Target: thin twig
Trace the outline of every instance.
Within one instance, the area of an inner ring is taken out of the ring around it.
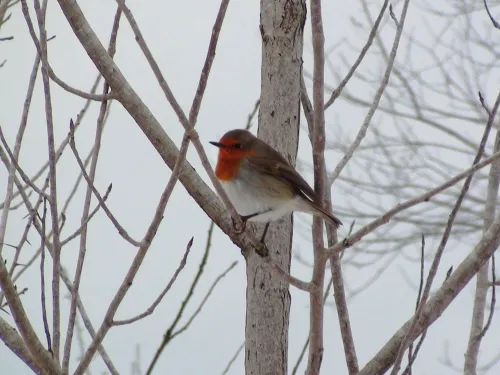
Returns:
[[[311,282],[306,282],[297,278],[293,276],[287,272],[269,257],[264,257],[263,262],[267,268],[277,276],[281,278],[284,281],[300,290],[305,291],[310,293],[318,291],[318,286]]]
[[[252,111],[248,116],[247,123],[245,129],[248,130],[251,128],[253,120],[258,111],[260,103],[260,99],[259,98],[256,102]]]
[[[420,260],[420,267],[419,288],[416,301],[415,308],[415,312],[417,311],[420,303],[423,290],[424,282],[424,277],[425,255],[425,237],[423,233],[421,237]],[[420,348],[422,340],[417,347],[414,353],[413,350],[413,342],[410,343],[408,350],[408,364],[406,368],[403,372],[403,375],[412,375],[412,367],[413,363],[416,358]],[[424,334],[427,332],[425,330]]]
[[[151,306],[146,309],[146,311],[132,318],[120,320],[114,320],[112,324],[115,326],[130,324],[137,321],[142,319],[152,314],[175,282],[178,276],[185,266],[186,264],[189,253],[193,244],[194,237],[192,237],[188,243],[183,257],[180,263],[167,285],[156,299]]]
[[[21,119],[15,142],[14,149],[12,154],[10,167],[8,168],[9,172],[6,189],[6,199],[2,205],[1,209],[9,211],[16,208],[15,206],[11,206],[12,201],[16,195],[13,192],[14,180],[16,168],[16,164],[12,164],[12,160],[17,160],[19,156],[26,127],[27,127],[27,121],[32,99],[40,61],[39,57],[36,57],[34,62],[29,81],[26,96],[24,102]],[[31,225],[31,221],[36,212],[31,212],[24,232],[15,252],[9,272],[11,279],[14,271],[14,270],[17,265],[21,250],[24,243],[27,239],[28,230]],[[2,212],[0,223],[0,255],[2,253],[8,216],[8,212]],[[0,297],[0,305],[2,305],[4,295],[2,293]],[[11,155],[8,147],[6,147],[6,151]],[[2,143],[7,146],[7,142]],[[39,199],[39,204],[41,204],[41,199]],[[22,199],[19,204],[23,204]],[[0,129],[0,136],[1,134],[1,127]]]
[[[88,100],[97,101],[102,101],[111,100],[114,96],[111,94],[105,96],[97,95],[92,92],[88,93],[72,87],[67,84],[57,76],[50,66],[47,61],[47,72],[49,77],[57,84],[66,91],[80,97]],[[29,12],[27,5],[26,0],[21,0],[22,9],[26,22],[28,29],[38,53],[41,58],[42,52],[40,42],[37,37],[33,24],[30,17]],[[48,39],[45,40],[48,42]]]
[[[159,84],[166,98],[172,107],[178,118],[196,149],[200,158],[201,162],[217,192],[230,214],[241,227],[242,224],[241,219],[215,175],[200,141],[197,133],[194,129],[199,109],[215,54],[218,39],[223,20],[230,0],[222,0],[216,20],[212,30],[212,34],[207,54],[196,93],[193,102],[188,119],[177,101],[144,39],[138,25],[129,9],[125,5],[122,0],[116,0],[120,6],[130,24],[135,36],[137,42],[156,77]]]
[[[46,203],[46,199],[44,199],[42,219],[42,225],[41,248],[40,276],[41,280],[41,295],[42,315],[44,330],[47,341],[47,347],[49,352],[52,352],[51,339],[49,326],[47,316],[46,304],[45,291],[45,238],[46,215],[47,211]]]
[[[53,354],[56,361],[59,361],[60,349],[60,283],[59,272],[61,247],[60,246],[60,238],[58,218],[57,191],[56,156],[54,142],[54,131],[52,111],[52,102],[50,88],[50,83],[48,73],[47,38],[45,27],[45,13],[47,2],[48,1],[44,0],[43,7],[43,12],[39,0],[35,0],[34,5],[39,28],[40,40],[40,56],[42,64],[41,72],[45,98],[45,109],[47,129],[48,152],[49,158],[49,178],[50,182],[49,191],[50,195],[49,204],[52,222],[53,242],[54,247],[53,256],[52,289],[52,325]]]
[[[84,356],[85,350],[85,344],[83,334],[83,329],[78,319],[77,319],[75,323],[76,338],[77,340],[80,351],[80,358]],[[92,375],[90,368],[88,368],[86,372],[86,375]]]
[[[40,60],[39,58],[35,58],[29,81],[21,118],[21,120],[17,134],[11,161],[12,160],[17,160],[21,149],[23,136],[27,125],[27,121],[30,108]],[[13,193],[14,179],[16,168],[15,164],[11,163],[7,180],[6,189],[6,196],[4,201],[2,214],[0,220],[0,254],[1,256],[4,241],[7,222],[11,204],[12,201],[15,196]],[[15,261],[17,261],[19,251],[16,251]],[[0,134],[3,138],[0,127]],[[4,144],[7,145],[6,141]]]
[[[80,236],[80,246],[73,285],[67,331],[66,332],[66,339],[64,347],[64,354],[62,364],[62,368],[63,374],[68,373],[72,342],[77,311],[77,298],[79,290],[87,246],[87,225],[83,223],[90,221],[90,208],[92,196],[92,187],[95,180],[97,165],[106,115],[108,110],[108,102],[102,100],[97,121],[95,140],[93,148],[90,170],[88,175],[91,182],[87,187],[81,220],[82,226],[82,230]],[[118,7],[115,14],[109,43],[108,52],[109,56],[113,58],[116,52],[116,43],[121,15],[121,11]],[[109,93],[109,86],[106,81],[103,86],[103,96]],[[111,189],[110,185],[103,199],[104,203]]]
[[[207,293],[200,304],[192,315],[184,325],[178,330],[172,334],[171,339],[172,340],[177,336],[187,330],[197,316],[200,312],[210,296],[217,285],[239,262],[235,261],[214,280]]]
[[[230,369],[232,365],[236,360],[239,355],[243,349],[245,344],[245,342],[243,342],[236,351],[235,353],[226,366],[222,373],[222,375],[224,375],[228,374]]]
[[[324,66],[325,62],[324,45],[324,36],[321,0],[311,0],[310,7],[314,61],[313,74],[313,109],[312,118],[313,122],[311,140],[313,151],[314,175],[314,189],[320,200],[319,204],[323,205],[326,190],[324,153],[325,147],[324,85]],[[323,321],[324,317],[323,298],[323,291],[326,263],[323,236],[323,221],[318,217],[314,217],[312,229],[313,251],[314,261],[311,282],[317,289],[309,292],[310,304],[309,320],[310,324],[309,335],[310,339],[308,361],[306,375],[319,375],[322,362],[324,349],[323,344]]]
[[[78,114],[75,123],[75,132],[78,128],[87,113],[90,106],[91,100],[88,98],[85,104]],[[43,175],[45,171],[49,166],[49,160],[29,179],[33,184]],[[69,142],[70,138],[70,133],[61,143],[58,148],[56,152],[58,162],[59,160]],[[100,73],[96,78],[91,88],[90,93],[94,94],[99,84],[101,79]],[[19,190],[14,194],[14,198],[20,195],[20,191]],[[62,213],[66,211],[67,206],[66,203],[62,211]],[[23,112],[23,119],[24,117],[24,110]],[[26,121],[27,119],[27,113],[26,115]],[[42,189],[43,192],[46,189]],[[2,204],[0,208],[4,205]],[[39,59],[39,56],[36,57]],[[87,165],[87,163],[84,164]]]
[[[490,11],[486,0],[484,0],[485,10],[486,8],[487,13],[495,28],[500,29],[500,24],[495,20]]]
[[[146,371],[146,375],[151,374],[161,354],[170,341],[173,333],[185,310],[193,295],[197,285],[205,269],[211,247],[211,244],[214,226],[214,222],[211,222],[209,227],[203,256],[198,267],[198,270],[190,286],[186,296],[182,302],[176,315],[163,337],[163,338],[157,350]]]
[[[83,230],[88,224],[99,210],[102,206],[99,202],[94,209],[90,213],[83,223],[81,223],[80,227],[65,239],[61,241],[61,246],[63,247],[64,246],[77,237],[81,234]],[[103,197],[103,201],[105,202],[107,200],[112,189],[112,185],[110,184]]]
[[[476,279],[476,285],[468,345],[465,355],[464,368],[464,372],[471,374],[477,372],[478,362],[478,357],[482,340],[486,332],[484,322],[487,299],[487,295],[489,287],[488,278],[488,264],[486,263],[477,274]],[[489,173],[483,224],[483,232],[487,231],[491,225],[494,219],[498,198],[498,194],[500,182],[500,161],[497,160],[491,164]],[[494,146],[494,152],[500,150],[500,132],[497,130]],[[492,114],[487,106],[483,97],[480,95],[481,104],[490,117]]]
[[[167,205],[172,192],[179,177],[181,166],[184,161],[186,155],[189,142],[187,137],[184,137],[181,147],[180,156],[176,162],[169,180],[157,206],[155,214],[142,241],[140,242],[140,246],[136,255],[123,281],[110,304],[106,313],[103,321],[91,344],[87,350],[83,358],[75,371],[75,375],[82,375],[90,363],[96,351],[101,344],[112,325],[113,320],[117,310],[133,282],[138,271],[157,232],[161,222]]]
[[[433,294],[429,301],[424,305],[423,312],[411,337],[412,340],[416,338],[439,318],[457,296],[476,274],[479,270],[497,249],[500,244],[500,215],[497,215],[491,227],[484,234],[475,247],[459,265],[456,269]],[[360,370],[359,375],[364,375],[383,374],[393,365],[394,361],[402,342],[407,338],[407,334],[413,326],[413,316],[399,328],[396,332],[372,359],[370,359],[363,369]]]
[[[107,206],[103,198],[93,183],[86,171],[80,156],[77,150],[74,137],[74,131],[75,127],[72,119],[70,121],[70,133],[71,135],[69,144],[72,151],[76,159],[82,173],[87,183],[91,188],[99,203],[104,211],[115,227],[122,238],[134,246],[138,248],[141,244],[140,242],[132,238],[115,217],[111,212]],[[108,189],[113,185],[111,183]]]
[[[291,375],[296,375],[299,367],[304,357],[304,356],[309,344],[309,336],[308,336],[305,341],[296,363],[295,364],[293,369]],[[325,305],[331,289],[332,285],[332,279],[330,279],[325,290],[323,294],[323,304]]]
[[[334,91],[333,89],[331,96],[325,104],[325,110],[331,106],[340,95],[342,91],[349,81],[354,74],[360,64],[364,58],[372,44],[388,4],[388,0],[385,0],[377,18],[372,28],[367,41],[360,53],[357,59],[347,74],[337,87]]]
[[[361,127],[358,132],[354,140],[347,150],[345,154],[332,173],[329,177],[329,186],[331,186],[351,158],[365,136],[374,114],[378,107],[381,98],[387,86],[393,68],[399,45],[405,21],[409,3],[409,0],[405,0],[399,22],[396,32],[391,52],[388,60],[386,69],[380,85]]]
[[[11,163],[19,174],[24,182],[35,191],[39,195],[46,199],[50,199],[50,197],[46,194],[33,183],[19,165],[15,157],[7,143],[2,130],[0,126],[0,139],[6,151],[9,156]]]
[[[109,84],[119,101],[134,120],[168,166],[173,169],[179,155],[179,151],[162,126],[129,83],[117,66],[109,57],[79,6],[77,2],[58,0],[59,5],[74,33],[95,65]],[[242,249],[251,249],[259,246],[255,237],[248,232],[238,234],[232,229],[230,217],[221,202],[223,192],[219,182],[216,178],[210,164],[206,158],[202,158],[202,164],[211,176],[221,197],[219,198],[192,167],[187,161],[182,170],[180,180],[189,193],[213,221]],[[236,212],[233,207],[233,211],[226,207],[231,212]]]
[[[17,295],[11,292],[16,290],[12,285],[12,280],[7,280],[3,284],[3,262],[0,262],[0,284],[5,293],[6,298],[19,330],[25,341],[32,352],[36,354],[39,361],[48,374],[60,373],[58,365],[53,359],[52,355],[48,353],[37,339],[22,307],[16,299]],[[96,334],[89,317],[79,297],[78,298],[78,307],[85,325],[92,339],[95,339]],[[103,346],[99,345],[98,349],[100,354],[108,369],[112,375],[118,375],[118,372],[112,362]],[[20,181],[15,177],[14,182],[29,212],[35,211]],[[60,267],[59,272],[62,279],[71,294],[72,291],[72,284],[64,269]],[[42,235],[41,225],[35,215],[33,223],[40,236]],[[9,168],[9,163],[4,153],[0,153],[0,157],[5,165]],[[46,240],[46,246],[53,257],[53,247],[51,243]],[[29,262],[32,263],[37,257],[36,253]],[[15,281],[19,276],[21,271],[14,278]],[[22,269],[26,270],[27,266]]]
[[[360,241],[365,236],[389,221],[393,217],[399,213],[421,203],[429,201],[431,198],[454,185],[461,180],[473,174],[478,170],[488,165],[498,158],[500,157],[500,152],[497,152],[490,157],[475,165],[435,188],[417,197],[397,205],[378,218],[374,220],[347,238],[327,250],[330,252],[340,252]]]
[[[491,269],[493,285],[492,286],[491,298],[489,315],[486,323],[484,327],[480,333],[480,337],[483,338],[490,327],[492,322],[495,309],[496,301],[496,287],[495,282],[496,278],[495,259],[495,255],[493,254],[491,258]]]

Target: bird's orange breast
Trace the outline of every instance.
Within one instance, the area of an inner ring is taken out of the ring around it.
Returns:
[[[227,150],[221,149],[218,156],[218,160],[215,172],[218,179],[224,181],[229,181],[233,180],[235,176],[237,176],[239,169],[244,158],[252,154],[254,151]]]
[[[237,175],[240,164],[241,159],[219,159],[216,168],[215,172],[218,179],[224,181],[230,181]]]

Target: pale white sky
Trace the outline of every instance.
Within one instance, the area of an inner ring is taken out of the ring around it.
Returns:
[[[132,325],[111,329],[103,343],[121,374],[129,374],[138,344],[141,352],[141,369],[146,369],[189,286],[203,253],[209,221],[179,183],[173,193],[158,234],[131,289],[116,315],[118,319],[131,317],[147,308],[167,283],[179,262],[191,236],[195,237],[188,263],[177,282],[152,316]],[[244,339],[245,309],[245,265],[238,249],[216,228],[210,258],[196,294],[187,310],[186,318],[194,311],[215,278],[234,260],[240,263],[219,285],[190,329],[170,344],[157,364],[156,374],[219,374]],[[243,127],[260,91],[260,55],[259,4],[255,1],[232,0],[223,25],[216,56],[199,116],[197,128],[211,161],[215,163],[217,150],[208,144],[230,129]],[[114,188],[107,203],[115,215],[134,238],[140,238],[147,228],[170,172],[138,127],[118,103],[113,103],[103,139],[96,186],[103,192],[111,181]],[[128,4],[177,99],[186,112],[190,108],[219,4],[216,0],[188,0],[173,2],[128,0]],[[361,367],[368,361],[407,319],[414,309],[415,293],[404,280],[403,274],[417,283],[418,265],[397,257],[378,281],[349,303],[351,321]],[[80,293],[96,328],[100,325],[108,304],[121,282],[136,251],[123,241],[105,215],[101,211],[90,224],[85,267]],[[0,43],[0,61],[8,60],[0,72],[0,95],[3,104],[0,113],[0,125],[11,143],[16,134],[35,51],[19,6],[13,8],[11,20],[1,29],[0,37],[14,35],[15,40]],[[461,367],[468,336],[473,291],[470,284],[430,330],[414,373],[420,375],[445,375],[455,373],[441,364],[446,341],[456,365]],[[177,144],[182,137],[183,131],[135,42],[127,21],[122,17],[115,60],[125,76]],[[96,69],[76,39],[56,2],[50,0],[47,17],[47,35],[57,37],[49,43],[49,60],[57,75],[72,86],[88,91],[96,75]],[[326,45],[331,46],[346,39],[359,49],[366,39],[367,32],[352,26],[351,17],[363,25],[367,25],[358,2],[325,1],[323,5]],[[42,85],[38,78],[20,163],[30,176],[46,159],[46,131]],[[291,287],[292,299],[289,360],[291,372],[308,332],[308,295]],[[325,310],[325,347],[323,373],[345,374],[346,369],[335,309],[330,306]],[[75,118],[84,101],[51,84],[57,144],[67,135],[69,118]],[[107,45],[116,6],[114,1],[88,0],[79,2],[88,20],[103,43]],[[366,112],[339,100],[327,114],[330,137],[340,126],[345,136],[355,134]],[[42,339],[43,331],[40,309],[39,273],[37,265],[24,275],[17,286],[30,288],[22,299]],[[79,171],[71,151],[67,149],[58,167],[60,203],[64,202]],[[76,137],[78,148],[84,156],[92,143],[98,106],[94,103]],[[0,369],[2,374],[29,375],[29,369],[2,344],[0,348]],[[379,270],[377,265],[374,269],[345,266],[346,284],[355,289]],[[406,29],[422,40],[428,39],[419,8],[413,4],[410,8]],[[63,237],[78,228],[85,189],[80,189],[67,218]],[[440,284],[449,265],[457,265],[471,249],[466,243],[446,253],[436,285]],[[6,241],[16,243],[25,226],[24,209],[11,214]],[[62,260],[69,272],[73,272],[78,250],[78,240],[64,248]],[[493,337],[498,324],[494,324],[479,357],[486,360],[500,350]],[[307,233],[296,234],[294,245],[305,259],[311,259]],[[311,45],[308,19],[304,52],[305,68],[311,68]],[[308,279],[311,270],[294,260],[292,266],[293,275]],[[310,163],[310,148],[303,130],[299,158]],[[349,91],[369,98],[372,91],[353,81]],[[196,154],[191,147],[187,158],[207,181]],[[383,64],[372,57],[363,67],[372,71],[383,72]],[[243,374],[243,353],[232,367],[230,374]],[[32,247],[26,247],[22,262],[37,248],[37,236],[31,232]],[[357,56],[348,46],[338,48],[350,62]],[[106,371],[99,357],[91,365],[94,374]],[[328,157],[329,168],[333,169],[341,155],[332,153]],[[333,202],[347,198],[334,186]],[[298,215],[302,233],[310,217]],[[390,26],[383,35],[388,44],[395,29]],[[0,167],[0,187],[6,184],[6,170]],[[343,66],[335,51],[331,56],[334,66]],[[73,369],[79,347],[74,343]],[[337,81],[331,74],[326,78],[333,86]],[[375,18],[382,0],[371,11]],[[61,320],[66,324],[68,303]],[[416,56],[412,64],[426,64]],[[382,115],[375,115],[374,123],[381,123]],[[417,243],[413,254],[418,254],[419,248]]]

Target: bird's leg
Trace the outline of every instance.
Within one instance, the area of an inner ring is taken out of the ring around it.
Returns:
[[[237,226],[234,218],[232,217],[231,216],[232,221],[233,229],[236,234],[242,234],[245,230],[247,221],[253,217],[254,217],[261,214],[262,213],[258,212],[253,214],[247,215],[243,215],[245,216],[240,215],[240,219],[242,220],[242,227],[241,229],[237,229]]]
[[[270,224],[269,222],[267,223],[266,224],[264,230],[259,243],[256,247],[255,249],[256,253],[260,255],[262,257],[266,257],[269,255],[269,251],[264,241]]]
[[[249,215],[241,216],[242,220],[246,222],[246,221],[263,213],[264,212],[256,212],[258,213],[254,213]]]
[[[242,221],[242,228],[240,229],[238,229],[235,219],[231,216],[232,221],[233,231],[238,235],[242,234],[245,230],[246,228],[246,220],[242,219],[244,218],[240,216],[240,217]]]
[[[256,251],[260,256],[265,257],[269,255],[269,252],[266,245],[264,241],[270,224],[269,222],[266,224],[258,246],[256,247]],[[244,215],[240,216],[243,225],[241,230],[237,230],[236,223],[233,217],[232,218],[233,229],[237,235],[244,233],[246,228],[246,224],[248,220],[254,217],[270,211],[270,210],[267,211],[254,213],[249,215]]]
[[[260,240],[261,243],[264,243],[265,238],[270,224],[269,222],[267,223],[266,223],[262,236]]]

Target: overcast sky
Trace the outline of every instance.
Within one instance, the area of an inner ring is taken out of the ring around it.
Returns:
[[[204,251],[209,220],[178,182],[171,198],[158,234],[129,293],[118,311],[117,319],[129,318],[145,310],[162,290],[177,267],[190,238],[194,235],[194,244],[186,267],[171,290],[152,316],[134,324],[111,329],[103,343],[120,372],[128,375],[139,345],[142,371],[146,369],[189,286]],[[208,263],[195,296],[187,309],[186,318],[192,314],[216,277],[235,260],[239,264],[218,286],[189,330],[170,343],[157,365],[156,374],[220,374],[244,339],[246,278],[244,261],[239,250],[216,228]],[[214,166],[217,150],[208,144],[230,129],[243,127],[259,95],[260,83],[260,60],[259,5],[257,1],[231,0],[223,26],[216,55],[196,128]],[[145,232],[171,173],[139,128],[118,103],[113,103],[103,140],[96,185],[103,193],[110,182],[114,187],[107,204],[133,238],[140,239]],[[219,4],[213,0],[153,1],[127,0],[128,4],[179,103],[186,112],[191,105]],[[417,284],[419,272],[418,265],[397,256],[381,277],[361,294],[349,302],[351,321],[361,367],[366,363],[410,316],[414,308],[415,290],[409,287],[403,274]],[[105,215],[101,212],[90,222],[86,260],[80,294],[95,327],[99,327],[108,305],[130,265],[136,250],[123,241]],[[1,28],[0,37],[15,36],[13,41],[0,42],[0,61],[8,60],[0,72],[0,125],[11,145],[17,131],[35,51],[19,5],[12,9],[12,18]],[[441,364],[447,343],[455,365],[461,367],[468,338],[473,290],[470,284],[431,329],[416,365],[416,375],[454,374],[451,369]],[[122,17],[115,60],[122,72],[174,141],[179,145],[183,131],[140,51],[126,20]],[[46,25],[48,36],[56,35],[49,45],[49,61],[57,75],[72,86],[89,91],[97,71],[76,38],[55,1],[49,1]],[[357,23],[367,26],[358,2],[324,1],[324,21],[327,49],[346,39],[359,50],[369,31],[352,26]],[[39,76],[19,163],[29,175],[35,173],[47,158],[43,90]],[[289,344],[290,372],[309,332],[308,295],[291,287],[292,305]],[[325,309],[325,351],[322,373],[345,374],[346,368],[335,309],[331,305]],[[85,102],[52,84],[54,119],[57,144],[66,136],[70,117],[74,119]],[[103,43],[107,45],[116,6],[114,1],[87,0],[79,2],[88,20]],[[339,101],[327,114],[328,133],[331,138],[340,126],[345,136],[355,134],[366,112]],[[40,306],[39,270],[37,264],[16,285],[30,289],[22,299],[41,339],[43,334]],[[59,202],[65,202],[79,170],[68,148],[58,166]],[[82,155],[86,155],[93,141],[98,104],[94,103],[77,134],[76,143]],[[465,244],[446,253],[435,285],[441,285],[448,265],[457,265],[469,252],[474,239],[464,239]],[[1,374],[30,374],[29,369],[2,344],[0,348]],[[304,259],[311,260],[311,247],[306,230],[310,217],[296,214],[301,233],[294,236],[294,247]],[[354,290],[379,271],[380,264],[372,269],[345,266],[346,283]],[[69,211],[63,237],[78,229],[85,190],[81,188]],[[26,212],[24,208],[11,214],[6,241],[16,244],[24,228]],[[413,30],[416,39],[428,38],[422,21],[423,14],[414,3],[410,8],[406,29]],[[63,250],[62,262],[72,275],[78,252],[78,240]],[[500,350],[493,340],[498,324],[494,324],[479,357],[487,361]],[[303,128],[299,156],[304,163],[311,162],[310,148]],[[312,67],[309,18],[304,47],[305,68]],[[310,278],[310,269],[294,260],[292,266],[293,275],[306,279]],[[33,230],[30,235],[32,246],[26,248],[21,261],[26,261],[37,248],[39,240]],[[187,157],[199,173],[208,180],[192,146]],[[241,353],[229,374],[243,374],[244,357]],[[105,372],[104,363],[97,357],[92,364],[93,375]],[[356,56],[349,47],[342,45],[337,49],[351,62]],[[332,170],[342,155],[330,152],[326,160]],[[359,90],[370,97],[370,91],[353,82],[349,87],[352,93]],[[333,188],[333,202],[345,199],[339,189]],[[382,70],[384,64],[372,58],[372,71]],[[0,186],[5,186],[8,174],[0,168]],[[389,27],[383,35],[388,42],[393,35],[394,27]],[[72,367],[77,363],[78,345],[74,344]],[[334,65],[343,66],[334,51],[331,55]],[[377,1],[371,12],[375,18],[382,1]],[[326,81],[335,86],[336,77],[328,73]],[[63,332],[67,322],[67,303],[63,312]],[[399,3],[394,12],[399,15],[401,7]],[[416,243],[413,256],[420,251]],[[6,247],[3,254],[13,251]]]

